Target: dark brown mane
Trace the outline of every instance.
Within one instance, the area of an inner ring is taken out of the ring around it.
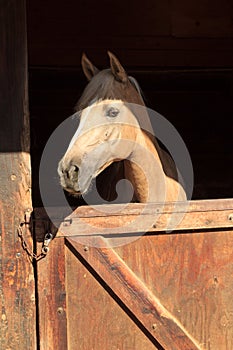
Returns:
[[[90,81],[86,87],[81,97],[75,106],[75,110],[79,111],[89,106],[93,102],[98,100],[113,99],[118,99],[124,102],[133,103],[141,105],[144,105],[143,99],[134,82],[133,78],[129,77],[129,79],[124,83],[116,80],[110,69],[105,69],[96,74]]]

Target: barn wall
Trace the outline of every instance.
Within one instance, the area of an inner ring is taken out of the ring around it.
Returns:
[[[79,67],[79,58],[82,51],[87,51],[95,60],[97,64],[103,65],[107,63],[105,55],[106,50],[110,49],[117,53],[128,67],[134,66],[141,67],[181,67],[185,66],[200,67],[221,67],[232,66],[233,58],[232,42],[233,34],[233,6],[230,0],[205,1],[165,0],[154,1],[150,0],[141,1],[137,0],[111,2],[107,0],[97,2],[92,0],[84,1],[43,1],[39,2],[33,1],[28,2],[29,48],[29,57],[31,65]]]
[[[27,254],[22,248],[18,235],[18,227],[25,219],[25,213],[29,215],[32,207],[31,196],[31,183],[29,123],[28,102],[28,82],[27,59],[26,24],[26,8],[24,0],[13,1],[1,1],[0,12],[0,105],[1,116],[0,139],[0,167],[1,171],[0,180],[0,300],[0,316],[1,320],[0,335],[0,349],[4,350],[9,349],[36,349],[36,316],[34,278],[33,266]],[[28,248],[32,250],[32,237],[26,226],[21,226],[22,232],[27,243]]]
[[[34,177],[34,200],[36,205],[40,205],[37,177],[40,155],[49,136],[57,125],[73,112],[73,108],[86,83],[80,65],[81,54],[84,50],[99,68],[109,65],[106,50],[111,50],[118,56],[128,72],[137,78],[145,95],[147,105],[164,115],[177,128],[187,145],[193,161],[195,177],[194,198],[216,198],[233,196],[233,170],[231,164],[231,154],[233,130],[232,122],[233,70],[233,6],[231,0],[217,1],[201,0],[189,2],[183,0],[145,1],[125,1],[110,2],[106,0],[100,2],[92,1],[70,1],[65,3],[60,1],[40,2],[32,1],[28,2],[28,26],[30,81],[30,106],[32,125],[32,154]]]

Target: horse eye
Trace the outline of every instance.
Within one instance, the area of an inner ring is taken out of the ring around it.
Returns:
[[[106,116],[109,117],[117,117],[117,116],[119,113],[120,112],[118,108],[112,107],[110,107],[106,112]]]

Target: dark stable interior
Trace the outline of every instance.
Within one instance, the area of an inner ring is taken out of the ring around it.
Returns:
[[[33,198],[34,206],[42,206],[39,188],[39,168],[41,155],[48,139],[59,124],[74,112],[74,107],[87,82],[80,65],[81,55],[84,51],[92,62],[101,69],[109,66],[107,50],[111,51],[117,56],[128,73],[137,79],[145,97],[146,105],[166,117],[175,127],[182,137],[190,153],[194,171],[194,184],[193,199],[233,198],[233,163],[232,159],[233,121],[233,27],[232,23],[233,9],[230,1],[225,0],[218,6],[209,0],[204,3],[200,0],[189,2],[182,0],[171,2],[167,0],[141,2],[137,1],[110,3],[106,0],[101,2],[72,0],[68,2],[54,1],[28,2],[27,17],[28,29],[29,81],[29,92],[31,135],[31,147],[33,182]]]

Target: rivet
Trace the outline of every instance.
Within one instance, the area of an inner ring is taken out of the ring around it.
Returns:
[[[72,219],[70,218],[66,219],[63,221],[63,226],[65,226],[66,227],[71,225],[72,223]]]
[[[154,223],[152,227],[154,228],[157,228],[157,225],[155,224]]]
[[[228,216],[228,220],[233,221],[233,214],[231,214]]]
[[[152,324],[152,329],[155,330],[157,329],[157,325],[156,324]]]
[[[61,313],[62,315],[64,311],[63,307],[59,307],[57,310],[57,313],[61,315]]]
[[[12,181],[15,181],[16,179],[17,178],[15,174],[12,174],[10,177]]]
[[[84,246],[84,251],[88,252],[87,251],[89,250],[88,246]]]
[[[21,257],[21,253],[19,252],[16,253],[16,258],[20,258]]]

